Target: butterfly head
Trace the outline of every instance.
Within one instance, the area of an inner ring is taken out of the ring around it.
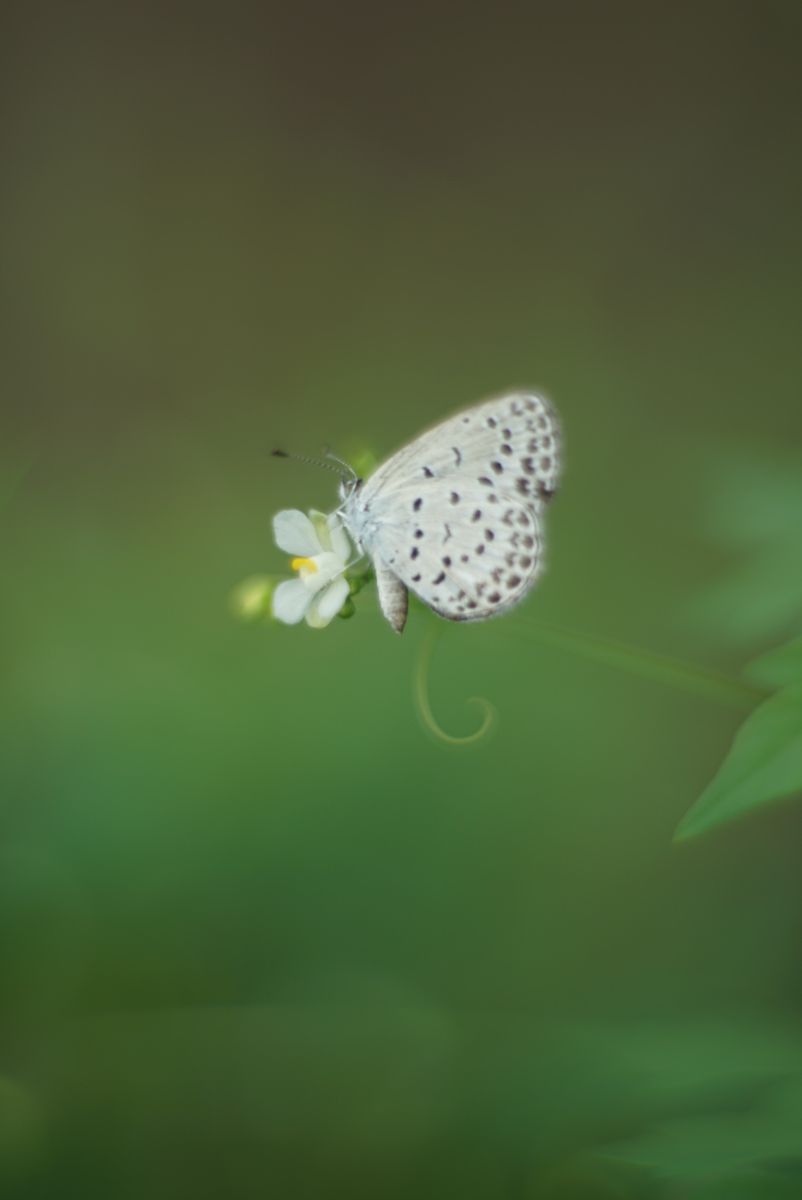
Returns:
[[[343,478],[338,486],[339,497],[342,504],[345,504],[352,499],[362,486],[363,480],[355,475],[353,477]]]

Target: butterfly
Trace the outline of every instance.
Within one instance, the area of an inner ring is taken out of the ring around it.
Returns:
[[[340,515],[356,547],[373,562],[382,612],[395,631],[401,634],[407,620],[409,590],[441,617],[454,621],[480,621],[506,613],[526,596],[541,574],[544,566],[544,509],[558,486],[560,474],[560,430],[557,415],[547,399],[529,392],[514,392],[471,406],[426,431],[381,464],[366,480],[351,478],[340,484]]]

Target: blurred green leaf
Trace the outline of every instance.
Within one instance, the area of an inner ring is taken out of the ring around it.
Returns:
[[[681,840],[696,836],[765,804],[790,797],[802,790],[802,684],[797,684],[780,692],[755,709],[738,731],[731,749],[716,775],[678,827],[674,839]]]
[[[699,1113],[664,1122],[632,1143],[618,1148],[616,1156],[634,1165],[650,1168],[664,1178],[710,1179],[711,1195],[773,1195],[772,1191],[763,1192],[718,1190],[718,1184],[733,1185],[732,1172],[751,1172],[755,1168],[798,1158],[802,1145],[802,1093],[796,1080],[793,1085],[771,1095],[767,1103],[758,1103],[750,1110],[711,1114]],[[705,1188],[699,1195],[709,1194]],[[778,1172],[778,1182],[784,1182]],[[723,1174],[724,1180],[715,1179]]]
[[[797,619],[802,606],[802,558],[798,553],[802,511],[802,464],[797,454],[782,458],[777,452],[763,458],[750,449],[710,463],[708,474],[712,491],[706,519],[707,540],[737,556],[730,569],[689,604],[688,610],[693,623],[717,641],[745,644],[752,640],[787,630]]]
[[[798,682],[802,684],[802,636],[766,654],[749,664],[746,671],[748,677],[758,683],[772,688],[782,688]]]
[[[800,1178],[798,1173],[786,1174],[765,1170],[750,1170],[731,1173],[704,1182],[681,1194],[689,1200],[798,1200],[800,1193]]]
[[[637,1028],[621,1037],[620,1050],[622,1062],[636,1063],[641,1068],[640,1130],[609,1145],[603,1152],[608,1159],[650,1172],[655,1179],[676,1185],[658,1193],[673,1200],[742,1200],[799,1195],[802,1139],[802,1048],[797,1029],[778,1020],[729,1021],[721,1019]]]

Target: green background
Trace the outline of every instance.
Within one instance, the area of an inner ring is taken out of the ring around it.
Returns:
[[[802,446],[800,367],[802,8],[796,3],[367,4],[8,6],[2,40],[2,631],[0,798],[0,1195],[25,1200],[249,1197],[679,1198],[802,1196],[801,812],[786,805],[695,842],[672,846],[672,831],[719,765],[743,711],[595,663],[541,637],[544,622],[738,673],[744,662],[799,627]],[[399,640],[364,591],[355,618],[320,631],[235,621],[228,596],[245,576],[288,571],[268,524],[279,507],[334,508],[334,478],[269,456],[271,447],[384,455],[453,409],[518,384],[545,390],[561,412],[567,442],[564,487],[549,511],[549,571],[535,594],[508,619],[442,629],[429,681],[436,719],[454,735],[473,729],[472,694],[489,697],[499,714],[492,734],[470,747],[447,746],[424,731],[413,691],[429,617],[418,609]]]

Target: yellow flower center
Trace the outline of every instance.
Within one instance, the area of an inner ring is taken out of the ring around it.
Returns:
[[[313,573],[318,572],[318,567],[312,558],[306,557],[297,557],[291,560],[291,570],[299,571],[304,568]]]

